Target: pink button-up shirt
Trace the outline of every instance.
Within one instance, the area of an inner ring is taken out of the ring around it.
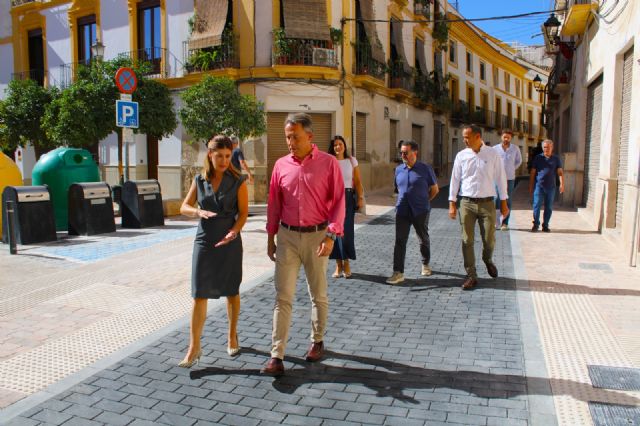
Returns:
[[[276,161],[271,175],[267,213],[267,233],[274,235],[278,232],[280,221],[292,226],[311,226],[328,222],[328,230],[338,235],[342,235],[345,215],[345,192],[342,174],[335,156],[319,151],[316,145],[312,143],[312,152],[301,161],[291,154],[282,157]]]

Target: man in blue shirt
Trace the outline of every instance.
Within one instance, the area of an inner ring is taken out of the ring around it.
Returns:
[[[233,135],[232,139],[233,147],[234,148],[232,152],[231,162],[235,169],[239,171],[240,173],[243,168],[247,172],[248,176],[249,183],[253,183],[253,177],[249,168],[246,162],[242,151],[239,146],[239,139]]]
[[[436,177],[432,167],[418,160],[418,144],[413,141],[402,141],[400,151],[403,163],[395,168],[395,183],[398,189],[398,196],[396,204],[396,234],[394,250],[393,275],[385,281],[390,284],[398,284],[404,281],[404,266],[406,247],[411,226],[413,225],[419,240],[422,259],[422,266],[421,275],[426,276],[431,275],[432,271],[429,265],[430,259],[430,242],[428,232],[428,226],[430,210],[430,202],[437,194],[439,190]]]
[[[552,212],[553,203],[556,192],[556,174],[559,179],[559,192],[564,193],[564,181],[562,165],[560,158],[552,154],[553,150],[553,141],[549,140],[544,140],[542,144],[543,153],[538,155],[533,159],[530,173],[529,188],[529,193],[533,195],[533,226],[530,232],[538,232],[540,224],[540,210],[544,201],[544,212],[542,226],[543,232],[550,232],[549,223]]]

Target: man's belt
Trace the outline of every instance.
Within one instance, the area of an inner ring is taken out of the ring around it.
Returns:
[[[494,197],[475,198],[471,197],[463,196],[461,198],[468,201],[476,203],[491,201],[492,201],[496,198]]]
[[[280,225],[287,229],[291,231],[305,233],[315,232],[323,230],[327,228],[329,222],[324,222],[320,224],[308,226],[295,226],[289,225],[283,222],[280,222]]]

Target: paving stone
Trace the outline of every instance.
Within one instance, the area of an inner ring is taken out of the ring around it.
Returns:
[[[206,421],[213,422],[217,422],[224,417],[225,413],[220,412],[216,411],[204,410],[196,407],[192,407],[185,411],[185,416]]]
[[[162,412],[155,410],[145,408],[141,407],[133,407],[122,414],[135,418],[144,420],[153,421],[159,418],[162,414]]]
[[[108,411],[105,411],[92,420],[110,425],[122,426],[127,425],[133,421],[134,419],[128,416],[123,415]]]
[[[41,421],[47,424],[60,425],[71,418],[70,414],[62,413],[49,409],[43,409],[36,414],[31,417],[31,420]]]
[[[101,426],[104,424],[103,423],[90,420],[89,420],[85,418],[75,417],[77,418],[72,418],[67,421],[62,425],[65,426]]]
[[[75,418],[92,419],[96,417],[103,412],[102,410],[78,404],[73,404],[66,409],[63,413],[68,414]]]

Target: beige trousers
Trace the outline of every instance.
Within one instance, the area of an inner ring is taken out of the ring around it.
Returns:
[[[462,227],[462,249],[465,269],[468,276],[473,278],[477,278],[475,254],[474,251],[474,241],[475,227],[476,221],[479,225],[480,233],[483,245],[482,258],[485,264],[493,263],[492,259],[495,243],[495,221],[496,213],[494,201],[472,202],[462,198],[460,205],[460,220]]]
[[[311,318],[311,340],[315,343],[323,340],[328,313],[327,281],[326,274],[328,262],[328,256],[318,257],[316,251],[326,235],[326,230],[308,233],[296,232],[280,227],[277,238],[275,277],[276,300],[274,309],[271,356],[280,359],[284,359],[291,319],[292,306],[295,296],[296,284],[301,264],[304,268],[308,289],[312,305]]]

